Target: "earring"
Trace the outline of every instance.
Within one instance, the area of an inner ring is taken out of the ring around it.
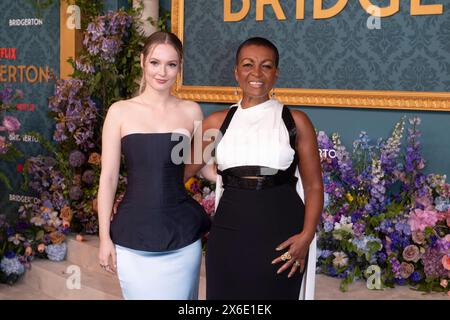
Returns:
[[[238,96],[239,95],[238,90],[238,89],[239,88],[235,87],[234,95]]]
[[[273,88],[271,94],[271,99],[275,99],[276,97],[275,88]]]

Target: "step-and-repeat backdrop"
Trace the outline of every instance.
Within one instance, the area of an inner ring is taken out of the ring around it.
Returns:
[[[13,162],[0,160],[0,170],[9,178],[14,190],[8,190],[4,184],[0,182],[0,214],[13,215],[17,214],[19,203],[33,201],[33,195],[21,189],[23,164],[25,160],[31,156],[45,153],[45,151],[29,133],[35,131],[48,139],[52,138],[54,124],[48,115],[47,98],[53,94],[54,85],[53,76],[59,77],[60,67],[60,20],[59,1],[55,1],[52,5],[44,10],[40,10],[34,6],[32,1],[24,0],[1,0],[0,5],[0,91],[6,86],[22,90],[24,94],[23,98],[16,101],[14,110],[8,111],[7,114],[14,116],[21,122],[21,129],[8,137],[14,141],[14,146],[24,155]],[[5,131],[0,133],[5,135]]]
[[[287,104],[353,107],[368,107],[433,110],[450,109],[450,83],[448,75],[450,70],[450,2],[446,0],[324,0],[307,1],[251,0],[172,0],[172,29],[183,39],[185,52],[183,77],[178,90],[182,97],[211,102],[233,102],[236,98],[233,94],[236,83],[233,72],[236,49],[241,42],[250,37],[261,36],[273,41],[280,51],[280,76],[277,83],[278,97]]]

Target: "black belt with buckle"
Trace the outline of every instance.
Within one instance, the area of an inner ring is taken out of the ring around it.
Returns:
[[[297,180],[296,176],[282,177],[276,175],[264,176],[259,176],[250,178],[246,177],[241,177],[229,175],[223,175],[222,179],[224,188],[229,187],[237,188],[241,189],[260,190],[269,188],[285,184],[291,184],[295,186]]]

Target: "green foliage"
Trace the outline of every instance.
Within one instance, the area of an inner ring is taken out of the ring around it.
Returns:
[[[160,9],[159,18],[156,20],[151,17],[148,18],[148,21],[155,27],[159,30],[164,31],[170,31],[169,23],[171,16],[171,12],[166,10],[164,12],[161,10]]]

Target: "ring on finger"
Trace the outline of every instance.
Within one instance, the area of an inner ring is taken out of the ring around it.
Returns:
[[[286,252],[280,257],[282,261],[288,261],[292,259],[292,257],[290,253],[289,252],[288,250],[287,252]]]
[[[296,261],[295,260],[294,264],[296,267],[300,267],[301,266],[300,262]]]

